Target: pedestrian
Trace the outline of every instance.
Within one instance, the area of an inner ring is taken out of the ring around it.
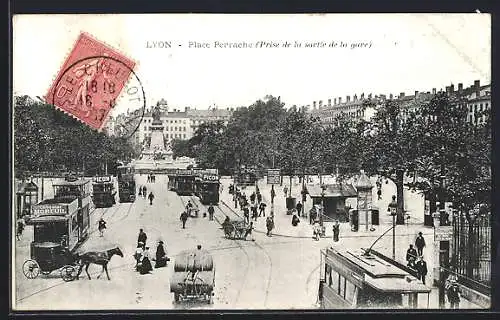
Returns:
[[[423,255],[423,249],[426,245],[425,240],[423,237],[422,232],[419,232],[417,237],[415,241],[415,245],[417,248],[418,254],[421,258]]]
[[[445,288],[450,306],[451,309],[457,309],[459,308],[460,298],[460,288],[456,280],[454,279],[447,279],[446,283]]]
[[[103,236],[104,229],[106,229],[106,224],[105,220],[101,217],[99,221],[98,222],[98,228],[100,235],[100,237],[104,237]]]
[[[209,220],[212,221],[213,221],[214,212],[214,208],[212,203],[211,203],[208,209],[209,216]]]
[[[153,269],[151,263],[151,255],[149,251],[149,247],[145,247],[145,249],[142,255],[141,262],[140,270],[139,271],[141,275],[147,274],[150,273]]]
[[[301,215],[303,206],[301,202],[299,200],[298,203],[296,205],[297,214],[300,216]]]
[[[272,216],[268,216],[266,219],[267,236],[271,237],[272,236],[271,233],[274,228],[274,223],[273,218]]]
[[[147,176],[147,183],[150,183],[151,179],[151,177],[149,173]]]
[[[251,241],[255,241],[255,240],[252,234],[253,226],[253,222],[250,222],[250,224],[248,228],[245,233],[244,237],[245,241],[250,234],[251,237]]]
[[[223,186],[221,183],[219,186],[219,193],[222,193],[223,191]]]
[[[262,202],[262,195],[259,191],[257,194],[257,202],[260,203]]]
[[[310,225],[312,225],[316,219],[317,215],[317,211],[315,206],[314,206],[310,209],[309,213]]]
[[[254,191],[250,196],[250,202],[254,203],[253,202],[255,201],[256,197],[256,193]]]
[[[286,186],[283,188],[284,196],[286,197],[288,192],[288,188]]]
[[[142,192],[144,198],[146,198],[147,194],[147,188],[144,184]]]
[[[258,206],[257,202],[253,202],[252,205],[251,210],[252,208],[252,218],[256,221],[257,221],[258,211]]]
[[[142,246],[144,247],[146,246],[147,236],[145,232],[144,232],[142,228],[141,227],[138,237],[138,246],[140,242],[141,244],[142,242]]]
[[[377,192],[378,200],[381,200],[382,198],[382,192],[380,188],[379,188]]]
[[[244,218],[246,223],[249,223],[249,210],[248,206],[244,206],[243,208]]]
[[[188,215],[186,211],[183,211],[180,216],[180,220],[182,221],[182,228],[185,229],[185,225],[188,218]]]
[[[276,196],[274,188],[274,185],[272,185],[271,192],[270,191],[271,197],[271,203],[275,202],[274,201],[275,196]]]
[[[17,240],[21,240],[22,234],[24,230],[25,226],[24,221],[25,220],[20,218],[17,222],[17,229],[16,238]]]
[[[136,271],[139,271],[140,266],[140,262],[144,251],[144,243],[142,242],[138,242],[137,247],[135,251],[133,256],[136,261],[135,267],[134,267]]]
[[[332,228],[333,234],[333,240],[334,242],[338,242],[339,240],[340,227],[339,222],[338,220],[335,220],[335,222]]]
[[[189,199],[186,205],[186,208],[185,208],[187,212],[188,215],[192,214],[191,213],[191,211],[193,207],[193,205]]]
[[[407,249],[406,259],[408,267],[413,268],[415,268],[415,262],[417,258],[417,252],[415,248],[414,248],[412,244],[410,244],[409,247],[408,251]]]
[[[292,226],[295,226],[293,227],[297,226],[300,221],[297,215],[298,214],[293,214],[292,219]]]
[[[154,175],[152,175],[153,181],[154,184],[155,182],[155,180],[156,176]]]
[[[261,215],[265,217],[265,212],[266,204],[263,202],[262,201],[259,205],[259,212],[258,216],[260,217]]]
[[[422,280],[422,282],[425,286],[425,278],[428,272],[427,265],[425,261],[424,261],[422,257],[419,257],[419,259],[417,263],[416,264],[416,269],[420,280]]]
[[[148,197],[149,201],[150,201],[150,205],[152,205],[152,204],[154,197],[153,193],[151,191]]]
[[[165,243],[164,242],[160,240],[157,247],[156,251],[155,268],[165,267],[167,265],[167,261],[169,261],[169,259],[163,245]]]
[[[142,196],[142,186],[139,186],[138,191],[138,196]]]

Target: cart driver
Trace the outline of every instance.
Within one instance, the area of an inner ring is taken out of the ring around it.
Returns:
[[[224,226],[230,223],[230,219],[227,215],[226,217],[222,224]]]

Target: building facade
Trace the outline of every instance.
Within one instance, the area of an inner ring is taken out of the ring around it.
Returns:
[[[375,108],[371,107],[367,108],[365,102],[371,101],[376,107],[388,99],[386,95],[375,95],[373,98],[371,93],[366,98],[363,92],[358,99],[357,94],[352,97],[347,96],[344,102],[341,97],[332,99],[328,99],[326,104],[323,100],[313,101],[312,107],[309,111],[311,115],[319,117],[322,123],[326,125],[333,125],[337,116],[342,115],[355,119],[368,121],[375,113]],[[491,108],[491,84],[481,86],[479,80],[475,80],[473,85],[465,89],[462,83],[459,83],[457,88],[452,84],[439,92],[446,92],[451,98],[460,98],[461,103],[465,103],[467,107],[467,121],[477,124],[483,123],[486,118],[485,112]],[[431,91],[423,92],[415,91],[413,95],[407,95],[403,92],[398,95],[389,94],[388,100],[394,100],[400,103],[400,117],[405,122],[409,115],[423,105],[429,102],[438,91],[434,87]]]
[[[211,108],[207,110],[199,110],[186,107],[182,110],[169,107],[166,100],[162,99],[157,104],[160,108],[161,112],[160,116],[160,120],[163,126],[164,140],[168,142],[174,139],[186,140],[191,138],[194,134],[199,125],[207,122],[222,121],[227,125],[235,108],[227,108],[223,109],[217,108]],[[121,114],[115,118],[110,118],[106,127],[106,132],[110,135],[117,134],[116,129],[118,123],[125,123],[128,119],[140,117],[142,118],[141,122],[137,130],[132,137],[134,143],[143,145],[142,144],[151,137],[152,132],[153,112],[154,106],[146,109],[142,117],[142,110],[138,110],[125,114]]]

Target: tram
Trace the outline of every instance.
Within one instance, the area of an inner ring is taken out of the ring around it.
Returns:
[[[118,166],[117,168],[118,184],[119,200],[121,203],[126,202],[134,202],[136,198],[136,185],[134,175],[134,168],[129,165],[124,165],[122,166]]]
[[[194,187],[195,195],[199,197],[202,204],[212,204],[214,205],[219,203],[219,186],[220,188],[219,176],[218,174],[207,170],[202,170],[204,171],[199,171],[195,179]]]
[[[92,178],[92,188],[93,192],[92,199],[94,204],[96,208],[105,208],[113,206],[116,202],[115,201],[115,197],[116,193],[113,180],[111,176],[97,176]]]
[[[33,206],[29,224],[33,225],[34,237],[30,245],[30,259],[23,264],[23,273],[30,279],[38,277],[39,272],[46,275],[57,269],[61,269],[61,276],[66,281],[74,280],[75,271],[73,251],[83,242],[87,239],[90,227],[90,214],[89,210],[90,200],[90,186],[89,181],[68,176],[63,182],[53,184],[55,198],[47,199]]]
[[[431,290],[413,275],[411,270],[399,263],[373,250],[339,250],[329,247],[321,251],[321,259],[319,293],[319,301],[322,309],[389,309],[414,308],[421,307],[418,302],[419,294],[427,295],[427,309],[429,305],[429,295]]]
[[[178,169],[174,176],[169,176],[169,186],[172,186],[171,190],[175,191],[179,195],[192,195],[194,192],[195,177],[196,177],[195,171],[191,169]]]

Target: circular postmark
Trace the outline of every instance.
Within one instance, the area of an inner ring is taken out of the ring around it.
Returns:
[[[143,86],[135,71],[120,59],[106,55],[96,55],[78,59],[61,72],[55,84],[50,103],[60,108],[93,127],[97,126],[101,129],[107,125],[106,121],[113,121],[106,129],[110,135],[127,139],[132,138],[134,134],[139,128],[143,120],[146,108],[146,98]]]

